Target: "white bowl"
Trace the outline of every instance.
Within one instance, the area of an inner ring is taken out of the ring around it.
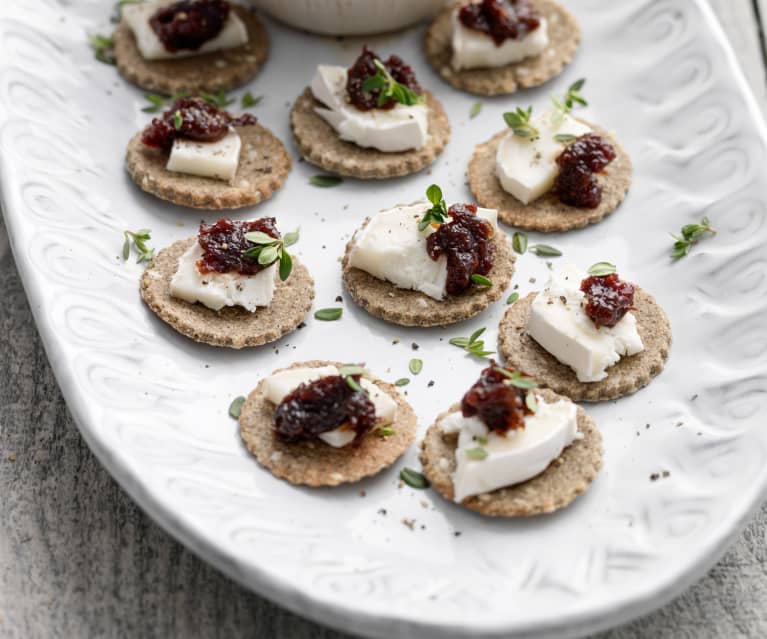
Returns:
[[[435,13],[446,4],[446,0],[249,0],[253,6],[266,12],[290,26],[312,32],[328,35],[367,35],[401,29]]]

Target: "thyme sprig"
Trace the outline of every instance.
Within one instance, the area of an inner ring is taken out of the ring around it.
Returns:
[[[614,264],[607,262],[598,262],[589,267],[588,272],[589,275],[595,276],[599,277],[617,273],[617,268]]]
[[[538,386],[537,382],[532,378],[524,375],[519,371],[511,371],[498,365],[494,370],[506,377],[511,385],[521,389],[528,389],[537,388]]]
[[[363,366],[356,364],[345,364],[338,369],[340,375],[351,389],[357,392],[366,392],[356,380],[355,377],[363,375],[366,371]]]
[[[151,240],[151,231],[148,229],[141,229],[135,232],[126,230],[123,232],[124,240],[122,252],[122,256],[125,261],[129,259],[131,251],[131,244],[135,247],[137,254],[136,263],[147,262],[154,258],[154,249],[147,246],[146,242]]]
[[[388,101],[392,99],[406,106],[410,106],[425,103],[425,98],[403,84],[396,81],[384,64],[379,60],[375,58],[374,63],[377,69],[376,74],[368,78],[363,82],[362,89],[367,92],[379,91],[377,102],[379,107],[384,105]]]
[[[508,127],[512,129],[514,135],[524,138],[535,138],[539,137],[539,131],[530,122],[532,115],[533,107],[529,106],[527,110],[518,107],[515,111],[503,113],[503,118]]]
[[[561,98],[552,95],[551,99],[555,109],[554,112],[553,122],[557,125],[561,124],[565,118],[572,110],[576,105],[583,106],[587,106],[588,102],[583,97],[580,92],[586,81],[584,77],[570,85],[565,95]]]
[[[430,225],[438,226],[446,222],[448,218],[448,212],[441,188],[437,184],[432,184],[427,188],[426,193],[427,198],[432,205],[430,209],[426,211],[418,226],[419,231],[423,231]]]
[[[299,238],[299,228],[294,231],[286,234],[278,239],[259,231],[247,232],[244,237],[250,242],[256,245],[243,252],[245,256],[257,260],[260,265],[268,266],[279,260],[279,276],[282,281],[286,281],[292,270],[292,258],[286,249],[296,243]]]
[[[700,224],[688,224],[682,227],[680,231],[680,235],[675,234],[671,234],[675,241],[672,249],[671,256],[676,260],[680,259],[688,255],[693,246],[698,243],[701,238],[707,234],[715,235],[717,231],[710,225],[710,221],[708,217],[704,217]]]
[[[486,351],[484,341],[478,338],[485,332],[486,328],[483,327],[477,330],[468,337],[456,337],[449,340],[450,344],[458,347],[477,357],[484,358],[494,353],[494,351]]]
[[[115,65],[116,61],[113,48],[114,44],[112,38],[98,34],[91,34],[88,38],[88,42],[94,53],[94,57],[100,62],[110,65]]]

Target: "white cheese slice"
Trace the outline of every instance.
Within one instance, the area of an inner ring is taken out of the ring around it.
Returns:
[[[147,60],[155,60],[183,58],[241,46],[248,42],[248,33],[244,23],[234,11],[230,12],[222,30],[216,37],[209,40],[196,50],[180,50],[176,52],[170,52],[166,50],[162,42],[152,28],[149,21],[153,14],[159,9],[174,2],[176,0],[163,0],[159,1],[125,5],[122,9],[122,17],[130,28],[135,36],[137,46],[143,58]]]
[[[511,130],[500,142],[496,156],[496,174],[503,189],[524,204],[528,204],[543,195],[552,188],[559,171],[556,160],[565,147],[565,143],[555,141],[554,136],[560,134],[568,134],[578,137],[591,131],[590,127],[567,115],[558,123],[555,118],[553,109],[532,116],[531,125],[539,130],[539,136],[532,138],[524,138],[513,134]]]
[[[237,172],[241,147],[241,138],[232,127],[223,139],[215,142],[200,142],[183,139],[175,139],[166,167],[169,171],[217,179],[229,182],[233,182]]]
[[[315,99],[324,104],[326,108],[318,107],[314,110],[335,129],[341,139],[351,142],[361,147],[377,149],[384,152],[395,152],[422,148],[428,140],[428,107],[424,104],[407,106],[400,103],[390,110],[373,109],[369,111],[361,111],[348,102],[346,94],[347,70],[340,66],[319,65],[311,82],[311,89]]]
[[[577,437],[577,406],[569,400],[562,400],[549,404],[537,396],[537,411],[532,415],[525,416],[525,428],[512,430],[502,435],[488,429],[478,417],[464,418],[460,411],[449,414],[441,422],[443,432],[458,432],[458,444],[455,452],[456,469],[453,475],[454,498],[457,503],[470,496],[488,492],[525,481],[542,473]],[[474,459],[467,454],[468,450],[482,448],[488,455],[482,460]]]
[[[501,45],[497,45],[490,36],[482,32],[464,26],[458,16],[458,8],[452,13],[452,48],[453,54],[451,62],[452,67],[456,70],[506,66],[540,54],[545,50],[549,43],[546,19],[541,19],[539,27],[520,39],[506,39]]]
[[[436,230],[430,226],[423,231],[418,231],[418,223],[431,205],[425,201],[381,211],[372,217],[364,228],[357,231],[349,258],[350,266],[361,269],[379,279],[388,281],[400,288],[417,290],[439,301],[446,296],[447,260],[444,255],[435,261],[428,256],[425,239]],[[478,208],[477,215],[490,222],[497,231],[497,210]]]
[[[277,263],[273,264],[252,276],[246,276],[235,273],[212,273],[201,274],[195,263],[203,257],[203,248],[196,242],[179,258],[178,268],[170,283],[170,294],[174,297],[193,303],[198,302],[213,310],[219,310],[226,306],[240,306],[254,313],[258,307],[266,307],[271,303],[276,285]]]
[[[614,327],[597,327],[586,314],[583,308],[585,294],[580,291],[580,284],[587,275],[572,265],[559,272],[553,272],[546,288],[538,293],[532,305],[531,314],[526,329],[528,334],[546,350],[562,363],[571,367],[581,382],[596,382],[608,377],[607,369],[619,361],[622,356],[629,356],[641,352],[644,347],[638,331],[635,317],[630,311]]]
[[[338,369],[334,365],[314,368],[297,368],[281,371],[270,375],[264,382],[264,393],[268,401],[276,405],[280,404],[284,398],[301,384],[311,382],[329,376],[338,375]],[[362,378],[359,385],[366,391],[375,408],[377,421],[381,424],[389,424],[394,422],[397,405],[394,399],[368,379]],[[338,428],[321,434],[319,438],[329,445],[336,447],[342,447],[352,442],[355,436],[354,431],[345,424]]]

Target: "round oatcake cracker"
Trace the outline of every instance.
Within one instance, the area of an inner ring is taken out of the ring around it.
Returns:
[[[257,17],[234,3],[231,8],[244,21],[248,34],[248,43],[239,47],[177,59],[147,60],[142,57],[131,29],[124,21],[119,24],[113,35],[114,54],[118,70],[125,78],[143,89],[167,95],[210,93],[231,90],[248,82],[256,75],[268,57],[269,47],[269,36],[264,26]]]
[[[364,148],[340,139],[337,132],[315,112],[314,108],[322,105],[314,99],[311,89],[307,88],[296,101],[291,112],[291,127],[296,144],[301,154],[307,161],[333,173],[363,179],[384,179],[415,173],[429,165],[442,153],[450,138],[450,123],[442,105],[431,93],[425,92],[429,114],[429,134],[427,142],[423,148],[397,152],[384,152],[371,148]]]
[[[397,404],[395,420],[391,427],[395,432],[392,436],[380,437],[372,432],[367,434],[358,445],[335,448],[319,440],[290,443],[281,442],[274,434],[274,420],[275,406],[267,400],[263,392],[264,379],[249,395],[242,407],[239,423],[241,437],[248,449],[264,467],[277,477],[295,484],[316,487],[355,482],[378,473],[391,465],[408,449],[415,439],[417,423],[415,413],[394,386],[366,374],[365,376],[394,399]],[[313,368],[331,365],[341,367],[341,363],[324,361],[310,361],[292,364],[288,369],[309,367]]]
[[[269,307],[260,307],[253,313],[239,306],[222,308],[219,312],[212,310],[200,303],[192,303],[170,296],[170,282],[178,267],[178,259],[198,238],[188,238],[177,242],[159,252],[144,271],[140,284],[140,293],[147,305],[165,322],[177,331],[198,342],[237,349],[258,346],[275,341],[299,327],[311,307],[314,296],[314,283],[307,269],[294,258],[292,272],[286,281],[277,280],[274,296]]]
[[[465,1],[456,3],[442,11],[434,20],[426,32],[424,43],[426,56],[434,69],[449,83],[458,89],[480,95],[490,96],[514,93],[518,90],[538,86],[558,75],[574,58],[580,42],[580,29],[574,16],[554,0],[535,0],[534,4],[546,19],[549,41],[548,47],[539,55],[501,67],[455,70],[451,66],[452,54],[452,13],[457,5],[463,5]]]
[[[419,291],[400,288],[385,280],[379,279],[362,270],[349,265],[350,254],[354,243],[354,235],[347,244],[342,263],[342,279],[354,302],[375,317],[403,326],[444,326],[466,320],[479,314],[500,298],[510,282],[514,271],[515,256],[508,239],[502,230],[498,229],[492,240],[495,247],[494,264],[488,276],[493,283],[491,287],[473,286],[459,295],[448,296],[443,300],[437,300]],[[362,228],[369,222],[368,217]]]
[[[586,121],[578,119],[607,141],[615,148],[616,158],[601,172],[596,174],[596,178],[602,189],[601,203],[593,209],[572,207],[562,203],[556,194],[550,191],[534,201],[526,205],[504,190],[496,174],[496,155],[500,142],[510,129],[499,132],[488,141],[476,147],[468,168],[469,187],[482,207],[498,209],[498,216],[501,221],[516,228],[545,232],[566,231],[581,228],[600,221],[615,210],[625,198],[632,181],[632,165],[629,155],[607,131]]]
[[[577,407],[578,430],[584,437],[575,440],[541,474],[521,483],[465,498],[460,505],[484,515],[502,517],[530,516],[553,512],[568,505],[587,490],[602,466],[602,438],[596,425],[582,408]],[[455,500],[452,476],[456,467],[455,454],[458,438],[458,433],[447,434],[442,432],[441,422],[447,415],[460,409],[458,402],[447,411],[439,415],[435,423],[429,427],[421,444],[420,459],[424,475],[429,479],[433,487],[447,500]],[[550,404],[564,398],[547,389],[539,389],[534,392]]]
[[[238,167],[233,183],[211,178],[169,171],[165,168],[169,157],[163,151],[144,145],[141,141],[142,132],[135,134],[129,143],[126,156],[126,166],[129,174],[141,189],[160,198],[182,206],[216,210],[240,208],[257,204],[269,198],[284,184],[292,165],[291,157],[281,142],[267,129],[257,124],[236,128],[242,142]]]
[[[532,293],[514,303],[507,311],[499,326],[499,349],[508,367],[522,371],[536,379],[540,384],[570,398],[574,401],[602,401],[615,399],[633,393],[648,384],[652,378],[661,372],[668,356],[672,340],[671,329],[667,315],[654,298],[639,287],[635,287],[634,305],[632,311],[637,321],[637,328],[645,349],[634,356],[622,357],[619,362],[607,369],[608,376],[601,381],[588,383],[578,381],[575,372],[568,366],[561,363],[534,340],[526,331],[533,301],[537,293]]]

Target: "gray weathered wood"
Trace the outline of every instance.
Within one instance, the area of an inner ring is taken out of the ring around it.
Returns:
[[[307,622],[247,592],[199,560],[159,529],[122,493],[84,445],[64,405],[35,330],[24,294],[0,228],[0,397],[0,638],[25,639],[44,637],[214,637],[230,639],[257,637],[343,639],[343,635]],[[646,618],[603,635],[599,639],[654,639],[753,638],[767,636],[767,505],[724,558],[703,580],[674,602]],[[732,39],[756,95],[767,113],[767,87],[751,2],[747,0],[711,0]]]

